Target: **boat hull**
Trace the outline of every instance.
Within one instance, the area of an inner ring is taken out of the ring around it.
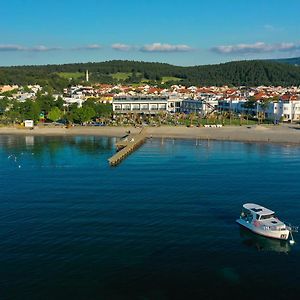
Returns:
[[[242,219],[237,219],[236,222],[242,226],[248,229],[257,234],[261,235],[265,237],[277,239],[282,240],[288,240],[290,232],[287,229],[283,230],[266,230],[262,228],[256,226],[251,223],[246,221]]]

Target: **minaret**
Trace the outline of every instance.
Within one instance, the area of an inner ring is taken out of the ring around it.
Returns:
[[[86,82],[90,81],[89,80],[89,73],[87,69],[86,71]]]

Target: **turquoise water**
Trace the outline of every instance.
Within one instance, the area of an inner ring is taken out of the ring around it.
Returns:
[[[239,228],[235,221],[244,202],[256,202],[276,211],[281,219],[300,226],[300,147],[249,143],[160,139],[150,140],[114,169],[108,166],[107,160],[115,151],[113,138],[93,137],[34,137],[0,136],[0,299],[220,299],[241,297],[245,299],[298,299],[300,292],[300,234],[295,234],[296,244],[292,247],[286,243],[259,237]]]

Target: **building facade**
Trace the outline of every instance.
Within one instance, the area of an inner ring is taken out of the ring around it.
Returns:
[[[155,114],[163,112],[168,112],[168,96],[147,96],[141,95],[143,96],[115,96],[112,103],[113,107],[113,111],[116,113],[124,113],[124,114],[128,113]]]

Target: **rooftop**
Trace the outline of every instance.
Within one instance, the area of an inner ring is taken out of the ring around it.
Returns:
[[[274,214],[274,211],[273,211],[262,206],[257,204],[251,203],[247,203],[243,205],[244,208],[249,210],[259,215],[265,215]]]

